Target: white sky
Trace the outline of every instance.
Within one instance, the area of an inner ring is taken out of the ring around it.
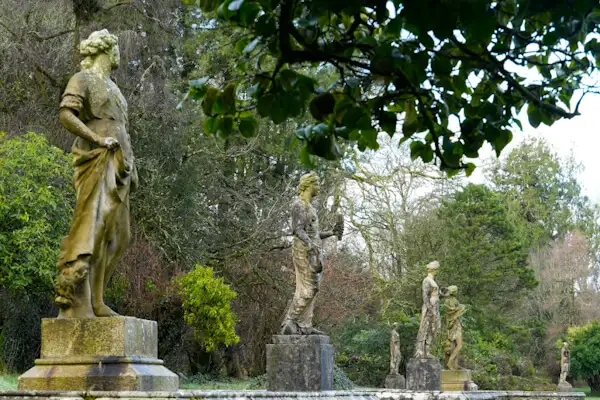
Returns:
[[[517,146],[525,138],[531,136],[544,138],[560,156],[568,156],[571,150],[576,161],[581,162],[584,168],[579,177],[585,195],[589,196],[592,201],[600,204],[600,95],[588,94],[581,103],[580,108],[581,115],[569,120],[564,119],[556,122],[550,127],[542,124],[536,129],[530,126],[525,112],[522,113],[523,132],[517,129],[513,131],[513,140],[503,151],[501,157]],[[478,166],[482,165],[484,159],[496,155],[488,144],[481,153],[480,160],[474,161]],[[482,183],[484,179],[481,168],[477,168],[470,179],[475,182]]]

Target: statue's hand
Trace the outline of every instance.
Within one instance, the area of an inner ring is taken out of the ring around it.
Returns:
[[[108,148],[110,150],[114,150],[120,147],[120,144],[116,138],[110,137],[108,137],[103,139],[101,146],[104,147]]]

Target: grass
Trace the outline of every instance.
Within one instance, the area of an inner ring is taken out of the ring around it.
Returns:
[[[0,390],[16,390],[17,388],[17,375],[0,375]]]
[[[591,400],[600,400],[600,394],[598,393],[594,393],[592,394],[589,387],[582,387],[580,388],[573,388],[573,391],[578,392],[584,392],[586,395],[586,400],[588,399]]]

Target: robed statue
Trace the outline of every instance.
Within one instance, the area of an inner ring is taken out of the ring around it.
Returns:
[[[313,198],[318,194],[320,187],[319,179],[314,171],[301,176],[297,191],[298,196],[293,202],[291,209],[293,238],[292,249],[292,258],[295,271],[296,287],[292,301],[288,307],[286,314],[282,323],[280,333],[284,335],[308,335],[313,334],[320,335],[325,334],[314,327],[312,322],[315,298],[319,290],[323,268],[323,253],[322,240],[335,235],[340,241],[343,234],[343,219],[339,216],[333,231],[320,231],[317,212],[312,203]]]
[[[138,181],[130,139],[127,129],[127,104],[117,85],[110,78],[111,71],[118,67],[120,59],[117,37],[106,30],[101,30],[93,33],[80,43],[80,53],[84,58],[81,64],[81,70],[70,79],[62,96],[60,107],[60,121],[65,128],[76,137],[72,147],[74,171],[73,181],[76,191],[76,204],[68,236],[63,241],[57,266],[60,271],[55,287],[60,318],[74,317],[80,318],[113,316],[118,315],[104,303],[103,293],[116,265],[130,241],[129,193],[137,186]]]
[[[559,385],[562,383],[567,383],[567,377],[569,373],[570,369],[570,361],[571,357],[567,342],[563,342],[563,345],[561,349],[561,359],[560,363],[561,369],[559,380]]]
[[[461,316],[463,315],[466,309],[464,305],[459,303],[456,297],[458,289],[457,286],[449,286],[447,289],[447,294],[448,296],[444,302],[445,315],[446,341],[444,348],[445,356],[445,368],[449,370],[458,370],[462,368],[458,364],[458,357],[463,345]]]
[[[395,329],[392,329],[390,336],[390,375],[394,374],[399,374],[399,369],[402,357],[401,353],[400,344],[400,337],[398,333]]]
[[[420,324],[416,342],[414,358],[435,358],[431,353],[432,345],[441,327],[441,322],[440,318],[439,305],[440,289],[434,278],[440,266],[439,261],[433,261],[427,265],[427,270],[428,274],[422,282],[422,295],[423,301]]]

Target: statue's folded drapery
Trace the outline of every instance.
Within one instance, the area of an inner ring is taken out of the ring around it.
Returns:
[[[121,229],[129,229],[128,206],[128,197],[131,175],[126,171],[127,167],[124,162],[121,148],[114,151],[104,148],[96,148],[89,151],[73,148],[75,170],[73,182],[77,195],[75,210],[69,234],[63,242],[57,266],[61,269],[70,262],[76,261],[79,257],[88,255],[92,256],[96,263],[105,262],[107,245],[115,232]]]

